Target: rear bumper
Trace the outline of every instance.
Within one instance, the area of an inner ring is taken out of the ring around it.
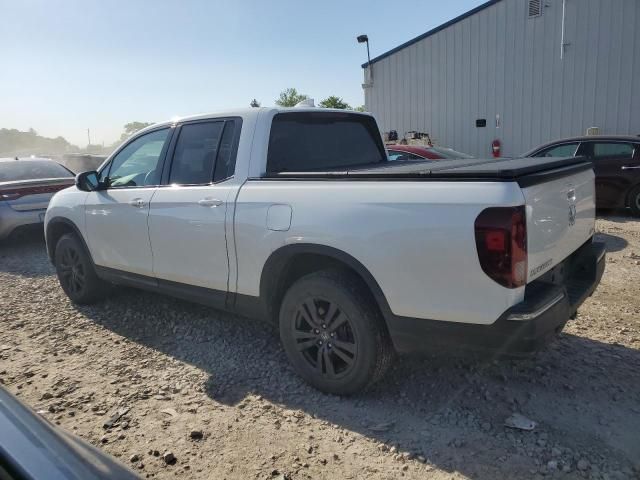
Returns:
[[[25,211],[20,211],[14,210],[5,203],[0,201],[0,240],[6,238],[17,228],[25,226],[43,224],[40,216],[46,212],[46,208],[42,209]]]
[[[605,266],[605,244],[596,242],[588,242],[563,262],[542,278],[527,285],[524,301],[509,309],[491,325],[481,325],[418,319],[402,317],[395,317],[387,322],[395,348],[400,352],[411,352],[446,348],[449,352],[463,349],[491,351],[515,355],[533,353],[561,331],[567,321],[575,315],[578,308],[593,292],[601,280]]]

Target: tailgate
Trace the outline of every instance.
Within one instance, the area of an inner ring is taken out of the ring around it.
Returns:
[[[554,176],[531,185],[523,186],[522,190],[525,198],[527,217],[528,271],[527,283],[534,280],[565,259],[592,237],[595,230],[595,194],[594,173],[592,169],[586,169],[563,176]]]

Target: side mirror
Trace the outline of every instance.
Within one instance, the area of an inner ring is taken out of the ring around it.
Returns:
[[[90,171],[79,173],[76,177],[75,184],[78,189],[82,191],[89,192],[99,190],[101,189],[101,185],[99,179],[98,173],[95,171]]]

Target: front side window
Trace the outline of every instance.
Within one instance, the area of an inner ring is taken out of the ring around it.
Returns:
[[[215,162],[224,125],[224,121],[217,121],[186,124],[181,127],[173,158],[169,180],[169,184],[188,185],[207,184],[212,181]]]
[[[161,171],[160,159],[170,130],[166,128],[143,135],[134,140],[123,148],[113,159],[108,170],[107,187],[135,187],[156,185],[160,183]]]
[[[290,172],[306,172],[372,166],[376,166],[388,161],[383,143],[375,121],[371,116],[349,113],[323,112],[297,112],[293,113],[281,113],[274,116],[271,128],[267,160],[267,173]]]
[[[603,143],[597,142],[593,144],[593,154],[594,158],[600,158],[619,159],[621,160],[633,158],[634,146],[628,143]]]
[[[579,143],[569,143],[548,148],[539,152],[534,155],[536,157],[571,157],[575,155]]]

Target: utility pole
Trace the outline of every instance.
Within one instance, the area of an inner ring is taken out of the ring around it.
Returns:
[[[87,131],[88,139],[88,146],[91,145],[90,133],[90,129],[88,127]]]

